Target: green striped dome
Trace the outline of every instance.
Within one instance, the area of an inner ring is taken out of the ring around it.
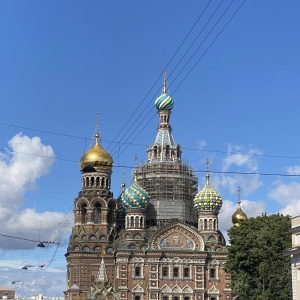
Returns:
[[[206,176],[206,184],[204,188],[196,194],[195,198],[194,199],[194,206],[196,210],[207,211],[218,211],[221,209],[222,205],[222,198],[219,194],[219,193],[212,189],[209,182],[210,175],[208,173]]]

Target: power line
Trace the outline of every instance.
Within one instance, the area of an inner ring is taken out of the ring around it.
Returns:
[[[133,124],[140,118],[141,114],[134,120],[132,119],[133,117],[141,106],[145,101],[150,93],[153,89],[161,77],[163,72],[160,72],[159,76],[157,78],[147,93],[134,111],[127,120],[123,126],[109,145],[108,148],[109,149],[112,143],[116,140],[123,130],[125,130],[126,126],[128,125],[131,120]],[[205,7],[196,21],[175,52],[167,64],[166,69],[171,63],[176,56],[179,51],[199,21],[209,6],[211,4],[212,0],[210,0],[208,4]],[[119,141],[121,141],[127,133],[131,128],[129,126],[129,129],[123,135]],[[149,102],[146,107],[146,108],[149,106]],[[116,146],[115,144],[115,147],[111,150],[114,150]]]
[[[217,35],[201,56],[187,74],[175,89],[173,93],[177,92],[176,91],[184,81],[190,74],[192,71],[214,43],[230,22],[242,6],[246,0],[243,1],[243,2],[237,9],[234,13],[229,20]],[[178,77],[183,71],[200,48],[208,37],[208,35],[209,37],[216,26],[224,16],[232,4],[235,0],[232,0],[218,20],[206,36],[200,45],[193,54],[188,61],[180,71],[179,73],[172,82],[170,86],[175,82]],[[135,128],[130,128],[122,138],[122,140],[129,130],[136,131],[137,127],[141,124],[140,123],[137,125],[135,125]],[[133,142],[142,131],[141,129],[140,131],[131,142]],[[150,113],[152,111],[149,111],[146,116],[147,117]],[[130,134],[130,135],[125,141],[129,139],[132,134]],[[149,124],[151,120],[151,119],[146,123]],[[145,110],[139,115],[141,116],[144,112]],[[145,118],[141,121],[145,121],[146,118]],[[215,11],[214,14],[218,8],[220,4]],[[121,154],[125,151],[123,151],[119,154]],[[183,55],[185,56],[187,52]],[[128,147],[124,148],[127,149]]]

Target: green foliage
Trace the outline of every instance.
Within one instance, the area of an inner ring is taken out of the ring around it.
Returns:
[[[255,218],[250,218],[241,223],[240,227],[231,227],[228,232],[231,246],[228,246],[228,258],[226,264],[226,271],[230,273],[232,278],[232,286],[233,292],[237,295],[239,300],[288,300],[292,299],[292,286],[289,257],[284,256],[283,253],[287,248],[291,247],[291,236],[290,232],[291,224],[289,216],[284,216],[280,214],[267,216],[266,214]]]

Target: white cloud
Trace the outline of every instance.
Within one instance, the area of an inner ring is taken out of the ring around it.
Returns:
[[[204,149],[206,145],[206,141],[202,139],[198,141],[197,145],[200,150],[203,150]]]
[[[268,193],[268,197],[275,201],[283,206],[283,207],[279,212],[285,215],[289,215],[293,217],[299,215],[300,215],[300,183],[295,181],[290,182],[288,183],[284,183],[280,181],[277,181],[272,184],[276,186]]]
[[[229,242],[227,231],[229,228],[233,226],[232,220],[232,216],[235,212],[237,209],[237,203],[235,203],[229,200],[223,200],[223,204],[219,214],[219,228],[222,232],[225,238],[227,243]],[[249,217],[255,217],[265,212],[266,208],[266,203],[263,201],[259,201],[241,200],[241,207],[245,214]]]
[[[227,155],[223,160],[222,165],[222,172],[226,172],[214,177],[214,182],[218,189],[219,186],[228,190],[232,194],[237,194],[238,187],[240,186],[244,195],[248,195],[252,193],[258,189],[263,184],[260,178],[259,174],[238,174],[241,173],[258,173],[258,158],[257,154],[261,154],[261,152],[255,148],[251,148],[244,152],[241,146],[232,146],[228,146]]]
[[[0,233],[10,236],[20,237],[27,239],[39,240],[40,237],[46,239],[57,227],[59,223],[64,218],[65,214],[60,212],[47,212],[39,213],[33,208],[29,208],[21,210],[20,208],[24,201],[25,194],[32,191],[37,188],[37,182],[44,175],[48,174],[55,160],[55,156],[52,147],[48,145],[44,145],[39,137],[33,137],[31,138],[20,133],[14,136],[8,143],[7,151],[0,153],[0,208],[1,212],[0,217]],[[33,243],[30,243],[23,240],[3,237],[0,237],[0,247],[21,248],[28,248],[37,246]]]
[[[287,169],[288,174],[293,175],[299,175],[300,173],[300,167],[299,165],[295,165],[293,166],[289,166]]]

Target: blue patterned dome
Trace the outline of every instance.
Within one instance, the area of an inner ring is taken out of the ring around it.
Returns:
[[[136,176],[135,176],[133,184],[128,188],[124,191],[121,197],[123,205],[126,208],[146,208],[150,200],[150,197],[148,193],[144,190],[142,186],[140,186],[136,180]]]
[[[196,210],[207,211],[218,211],[221,209],[222,205],[222,198],[219,194],[218,192],[214,191],[210,185],[209,180],[210,176],[208,173],[206,176],[206,184],[204,188],[196,194],[196,195],[194,199],[194,206]]]
[[[158,111],[159,110],[172,110],[172,109],[174,106],[174,102],[173,100],[167,93],[163,92],[155,101],[155,105]]]

